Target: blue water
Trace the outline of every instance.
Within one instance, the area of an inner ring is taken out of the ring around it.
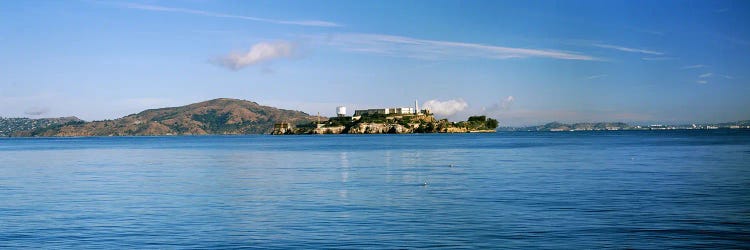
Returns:
[[[487,134],[271,136],[31,138],[0,139],[0,247],[23,248],[353,248],[547,248],[552,249],[611,248],[750,248],[750,131],[722,131],[524,132]]]

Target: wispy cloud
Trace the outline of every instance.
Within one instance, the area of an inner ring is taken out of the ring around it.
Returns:
[[[631,30],[638,32],[652,35],[663,36],[664,34],[663,32],[652,30],[638,28],[630,27]]]
[[[697,80],[696,82],[700,84],[705,84],[709,82],[705,80],[704,80]]]
[[[511,107],[515,101],[515,97],[513,96],[508,96],[486,108],[482,108],[484,113],[488,113],[494,115],[498,114],[498,113],[510,110]]]
[[[535,49],[499,46],[474,43],[446,41],[419,39],[410,37],[376,34],[367,34],[355,33],[353,34],[339,34],[327,37],[327,44],[338,47],[343,50],[352,52],[369,53],[391,56],[424,59],[469,58],[507,59],[514,58],[547,58],[569,60],[595,61],[601,59],[575,52],[541,49]]]
[[[699,78],[707,78],[712,76],[714,74],[712,73],[705,73],[700,75],[699,74]]]
[[[468,107],[468,104],[464,100],[460,99],[453,99],[444,101],[436,100],[430,100],[425,103],[421,106],[432,111],[432,113],[439,115],[446,116],[450,116],[462,111]]]
[[[677,59],[674,57],[643,57],[642,60],[649,61],[659,61],[672,60]]]
[[[49,112],[49,108],[45,107],[33,107],[29,109],[23,112],[27,115],[37,116],[41,115],[46,114]]]
[[[681,69],[693,69],[704,68],[708,66],[701,64],[697,64],[695,65],[690,65],[682,67]]]
[[[736,37],[728,35],[725,35],[724,37],[727,41],[736,45],[745,46],[750,46],[750,41],[746,40]]]
[[[714,10],[714,13],[721,13],[726,12],[730,10],[729,8],[721,8],[723,9],[718,9]]]
[[[587,80],[591,80],[603,78],[609,75],[604,74],[600,74],[598,75],[594,75],[586,77]]]
[[[734,79],[734,77],[729,75],[718,75],[724,78],[732,80],[730,79]]]
[[[606,44],[594,44],[592,45],[597,47],[611,49],[627,52],[636,53],[648,54],[653,55],[663,55],[664,53],[656,51],[643,49],[625,47],[623,46],[614,45]]]
[[[125,8],[159,12],[169,12],[205,16],[211,17],[239,19],[252,21],[269,23],[287,25],[309,26],[324,27],[337,27],[342,25],[333,22],[316,20],[282,20],[263,18],[250,16],[229,14],[199,10],[180,8],[152,5],[133,3],[122,3],[117,5]]]
[[[218,65],[226,67],[233,70],[237,70],[247,66],[280,58],[290,57],[294,54],[295,48],[293,43],[282,41],[277,42],[264,42],[253,45],[248,52],[240,53],[236,52],[220,58],[216,61]]]

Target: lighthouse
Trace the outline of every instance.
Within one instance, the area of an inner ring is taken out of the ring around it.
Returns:
[[[418,100],[415,99],[415,112],[414,110],[415,114],[414,112],[415,115],[420,113],[419,107],[418,104]]]

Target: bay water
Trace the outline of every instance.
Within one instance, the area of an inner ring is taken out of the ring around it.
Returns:
[[[72,248],[76,249],[149,248],[333,248],[360,249],[447,248],[570,249],[593,248],[750,248],[750,130],[696,130],[688,131],[501,132],[490,134],[432,134],[382,135],[105,137],[55,138],[0,138],[0,248]]]

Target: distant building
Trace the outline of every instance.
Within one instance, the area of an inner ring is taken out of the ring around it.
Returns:
[[[423,110],[419,110],[418,103],[415,99],[415,107],[403,107],[385,108],[375,109],[355,110],[354,116],[371,115],[413,115],[430,114],[430,110],[428,109]]]
[[[375,115],[379,114],[383,115],[400,114],[404,115],[405,114],[414,114],[414,108],[409,108],[402,107],[398,108],[393,108],[373,109],[359,110],[355,110],[354,116],[371,115]]]

